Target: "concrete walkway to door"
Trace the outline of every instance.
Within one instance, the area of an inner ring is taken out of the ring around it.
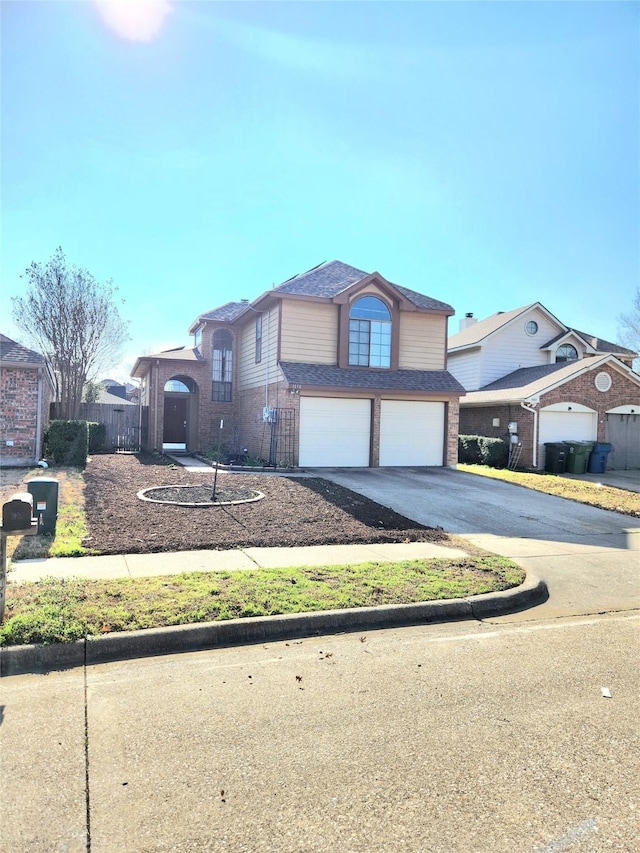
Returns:
[[[312,472],[366,496],[426,526],[440,527],[494,553],[510,557],[547,582],[550,600],[532,609],[498,618],[513,621],[600,612],[623,611],[640,608],[640,520],[471,474],[444,468],[382,468],[336,469],[320,468]]]

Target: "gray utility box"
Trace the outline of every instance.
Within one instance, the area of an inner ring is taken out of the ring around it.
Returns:
[[[53,478],[41,477],[26,482],[28,491],[33,497],[33,514],[39,520],[38,533],[55,534],[58,511],[58,492],[59,482]]]

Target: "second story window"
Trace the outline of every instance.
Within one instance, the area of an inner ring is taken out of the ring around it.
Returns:
[[[563,344],[556,349],[556,363],[566,362],[576,360],[578,359],[578,354],[576,348],[570,344]]]
[[[218,402],[231,402],[232,396],[233,357],[232,359],[233,339],[231,333],[225,329],[220,329],[213,334],[212,371],[212,400]]]
[[[255,338],[255,362],[258,363],[261,361],[262,355],[262,313],[256,317]]]
[[[391,359],[391,333],[392,327],[390,311],[382,300],[373,296],[365,296],[355,301],[351,307],[349,318],[349,365],[358,366],[390,368]]]
[[[201,346],[202,341],[202,337],[203,327],[201,326],[195,331],[194,338],[194,346],[198,348]]]

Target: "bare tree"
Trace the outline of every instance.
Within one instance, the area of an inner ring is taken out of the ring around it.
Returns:
[[[87,381],[94,378],[100,368],[115,360],[128,336],[127,324],[120,315],[115,295],[116,291],[111,282],[101,284],[87,271],[68,264],[62,248],[58,248],[50,260],[45,263],[33,262],[22,277],[27,282],[26,295],[12,298],[14,322],[29,336],[32,344],[49,362],[57,384],[57,416],[67,420],[78,418],[83,389]]]
[[[637,287],[633,301],[631,311],[619,315],[618,320],[619,324],[618,329],[620,343],[640,353],[640,287]]]

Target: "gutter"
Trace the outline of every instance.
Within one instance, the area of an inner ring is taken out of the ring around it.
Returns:
[[[520,401],[520,405],[524,410],[533,414],[533,439],[532,462],[533,468],[537,468],[538,444],[538,411],[536,407],[537,403],[532,402],[530,406],[527,405],[527,401]]]

